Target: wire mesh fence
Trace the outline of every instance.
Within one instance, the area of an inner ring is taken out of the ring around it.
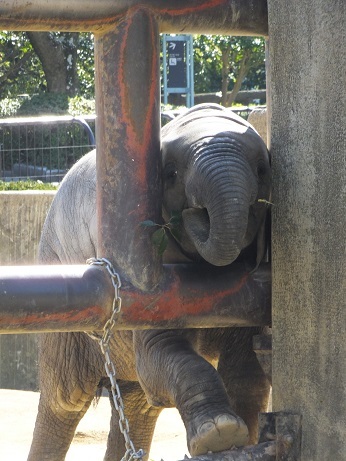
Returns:
[[[78,159],[95,147],[95,114],[81,117],[63,116],[53,116],[0,119],[0,180],[9,181],[14,181],[30,179],[46,182],[60,182],[65,174]],[[161,117],[162,125],[167,123],[182,112],[175,110],[162,112]],[[232,110],[246,120],[252,109],[245,107]]]
[[[83,155],[95,146],[94,132],[95,126],[95,116],[86,116],[82,118],[69,116],[48,116],[40,117],[0,119],[0,179],[7,181],[31,179],[40,180],[44,182],[59,182],[73,164]]]

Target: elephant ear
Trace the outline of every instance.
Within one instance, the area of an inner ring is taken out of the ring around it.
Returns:
[[[255,272],[259,266],[261,262],[270,262],[271,258],[271,211],[272,210],[268,209],[266,216],[258,231],[257,236],[257,244],[256,263],[256,267],[250,272]]]

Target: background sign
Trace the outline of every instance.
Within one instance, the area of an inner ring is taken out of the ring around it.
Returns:
[[[167,84],[168,88],[184,88],[187,86],[186,69],[186,55],[185,57],[186,50],[185,41],[177,41],[171,40],[167,42],[168,65],[167,80]]]
[[[179,34],[175,35],[163,34],[162,45],[163,43],[163,80],[162,78],[163,100],[164,104],[168,104],[168,94],[186,94],[186,106],[189,107],[193,106],[194,102],[194,81],[193,58],[193,40],[192,35]]]

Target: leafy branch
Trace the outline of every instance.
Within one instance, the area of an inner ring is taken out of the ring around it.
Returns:
[[[181,216],[181,212],[172,212],[170,220],[166,223],[162,224],[155,223],[155,222],[151,220],[147,220],[140,223],[142,227],[158,227],[158,229],[153,233],[151,238],[154,245],[158,250],[160,256],[162,256],[167,247],[169,239],[167,234],[170,233],[175,239],[179,241],[181,236],[180,232]]]
[[[265,199],[259,199],[257,200],[259,203],[263,203],[267,206],[273,206],[274,204],[272,202],[268,201]]]

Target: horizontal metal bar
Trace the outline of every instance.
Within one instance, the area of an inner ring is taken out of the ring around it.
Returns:
[[[220,268],[203,265],[164,265],[162,283],[152,293],[143,293],[124,280],[120,293],[122,300],[122,309],[116,318],[116,329],[127,329],[180,328],[269,325],[271,321],[271,275],[269,265],[263,265],[254,273],[250,273],[242,266],[237,265],[226,268]],[[108,273],[99,267],[79,265],[75,266],[41,266],[0,266],[0,333],[22,333],[50,331],[86,331],[101,330],[110,315],[114,292]]]
[[[79,121],[79,116],[76,117],[68,115],[58,116],[51,116],[47,116],[27,117],[6,118],[0,119],[0,127],[7,126],[31,125],[44,124],[63,124],[70,123],[75,121]],[[95,114],[83,115],[82,120],[88,122],[95,122],[96,118]]]
[[[169,2],[160,0],[100,0],[96,2],[92,0],[37,0],[30,2],[24,0],[0,1],[0,29],[9,30],[35,30],[60,31],[67,30],[90,31],[98,32],[108,30],[121,20],[129,10],[140,9],[150,10],[161,25],[161,32],[208,33],[220,33],[242,35],[267,35],[268,30],[267,19],[267,0],[203,0],[198,1],[192,0],[170,0]]]
[[[110,280],[103,271],[96,267],[83,265],[59,266],[0,266],[0,333],[25,333],[43,331],[77,331],[101,329],[111,314],[113,290]]]

